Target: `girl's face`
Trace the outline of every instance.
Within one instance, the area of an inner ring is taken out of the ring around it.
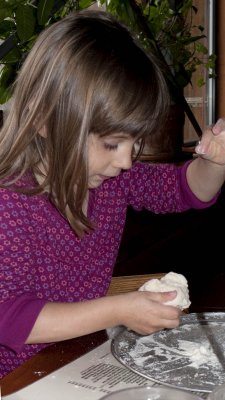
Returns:
[[[118,176],[122,170],[126,170],[131,168],[132,164],[132,157],[133,149],[135,141],[129,134],[118,133],[114,133],[107,136],[101,137],[96,134],[90,134],[88,138],[88,152],[89,172],[89,176],[88,185],[89,189],[98,187],[102,184],[104,180],[114,177]]]

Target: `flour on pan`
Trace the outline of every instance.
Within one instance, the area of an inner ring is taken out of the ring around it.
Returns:
[[[185,323],[176,329],[160,331],[148,336],[141,336],[131,331],[126,330],[114,339],[113,348],[113,352],[117,359],[134,371],[147,378],[159,383],[188,390],[207,392],[211,391],[215,385],[225,383],[225,313],[205,313],[199,322],[199,315],[190,314],[182,318]]]
[[[189,366],[194,368],[198,368],[201,366],[209,366],[212,368],[220,368],[220,363],[211,346],[207,341],[199,343],[193,341],[183,340],[177,340],[178,345],[176,349],[173,349],[169,346],[164,345],[150,340],[146,340],[146,337],[143,337],[138,340],[134,349],[129,352],[129,354],[132,358],[138,365],[143,367],[147,366],[149,361],[152,362],[152,354],[149,354],[149,345],[150,341],[155,344],[154,353],[154,357],[162,357],[164,358],[163,362],[165,363],[173,361],[175,357],[178,358],[186,358]]]

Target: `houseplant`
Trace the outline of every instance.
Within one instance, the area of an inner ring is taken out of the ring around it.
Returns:
[[[17,72],[21,66],[24,59],[31,48],[37,36],[44,28],[62,18],[70,12],[74,10],[86,7],[85,1],[81,2],[74,0],[65,1],[61,0],[56,1],[52,0],[1,0],[0,7],[0,38],[3,42],[0,47],[0,62],[3,66],[0,72],[0,104],[7,102],[11,96],[11,92],[10,88],[16,77]],[[83,7],[80,3],[84,3]]]
[[[107,10],[124,22],[134,31],[136,32],[143,46],[148,50],[149,48],[155,52],[159,58],[166,62],[165,65],[166,72],[169,73],[169,77],[177,88],[182,90],[191,80],[192,75],[197,69],[199,65],[204,65],[206,69],[210,69],[214,67],[215,59],[215,55],[208,55],[208,50],[201,41],[205,36],[203,27],[194,25],[193,21],[193,17],[198,11],[192,0],[144,0],[100,0],[100,3],[105,6]],[[204,84],[202,76],[198,80],[199,87]]]
[[[179,117],[181,126],[177,130],[182,130],[184,110],[200,135],[200,129],[183,95],[183,89],[191,80],[193,73],[201,64],[210,69],[214,67],[214,56],[208,56],[208,50],[200,41],[205,37],[202,26],[194,27],[192,19],[192,15],[198,11],[191,0],[100,0],[96,3],[92,0],[70,0],[66,1],[42,0],[1,0],[0,9],[0,39],[5,41],[0,47],[0,57],[3,67],[0,73],[0,104],[4,104],[11,96],[11,85],[15,79],[17,72],[39,33],[47,26],[62,18],[73,10],[83,9],[94,5],[103,7],[127,25],[135,32],[140,43],[146,50],[151,49],[161,59],[170,90],[172,103],[179,105],[182,116],[175,116],[176,121]],[[182,147],[182,133],[176,133],[172,127],[170,131],[174,133],[174,137],[168,145],[172,156]],[[199,86],[204,83],[201,76],[198,81]],[[156,143],[156,153],[161,152]],[[193,34],[193,29],[198,30],[198,34]]]
[[[188,104],[184,96],[184,88],[191,83],[193,74],[195,74],[195,83],[200,87],[205,84],[201,69],[205,69],[209,77],[214,77],[213,73],[215,65],[215,54],[208,55],[208,50],[204,44],[205,35],[203,26],[195,23],[198,10],[196,6],[197,1],[187,0],[127,0],[123,1],[117,0],[100,0],[100,3],[105,5],[106,9],[116,16],[128,25],[131,29],[137,33],[139,39],[146,50],[150,49],[161,59],[170,90],[172,103],[170,116],[167,122],[168,128],[166,135],[169,141],[165,142],[158,135],[159,141],[154,143],[150,142],[148,147],[155,148],[154,153],[161,153],[162,157],[173,157],[176,152],[178,157],[182,147],[183,139],[182,134],[184,122],[184,112],[185,112],[198,136],[201,136],[201,129]],[[160,147],[163,142],[165,143],[165,148]]]

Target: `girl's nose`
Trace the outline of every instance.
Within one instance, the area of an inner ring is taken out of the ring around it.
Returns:
[[[118,158],[117,159],[114,164],[116,167],[121,169],[126,170],[130,169],[132,166],[132,161],[131,152],[128,153],[130,154],[124,154],[124,153]]]

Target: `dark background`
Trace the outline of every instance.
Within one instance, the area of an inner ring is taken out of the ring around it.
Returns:
[[[191,303],[190,312],[225,310],[225,192],[225,185],[216,204],[205,210],[190,210],[186,212],[177,214],[156,215],[145,210],[137,212],[130,208],[128,209],[126,225],[113,276],[126,275],[145,274],[171,271],[184,274],[188,280]]]

